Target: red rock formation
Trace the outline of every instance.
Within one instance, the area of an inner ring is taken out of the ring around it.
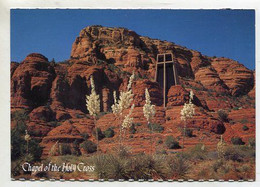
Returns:
[[[48,63],[48,59],[42,55],[37,53],[33,53],[28,55],[25,59],[15,70],[12,77],[11,88],[11,108],[33,108],[41,105],[47,102],[50,94],[51,84],[55,76],[55,72],[53,67]]]
[[[253,74],[254,78],[254,87],[253,88],[248,94],[251,98],[255,98],[255,70],[254,72],[254,76]]]
[[[80,36],[76,39],[73,45],[71,55],[74,61],[86,61],[92,62],[90,53],[98,59],[106,60],[108,62],[123,66],[127,71],[135,69],[150,67],[148,77],[152,77],[154,74],[154,68],[155,58],[158,53],[171,52],[177,62],[178,74],[182,77],[195,77],[195,80],[202,83],[206,88],[215,90],[222,92],[229,92],[230,88],[232,94],[239,95],[249,92],[252,88],[253,83],[252,80],[252,71],[249,70],[242,66],[238,63],[229,59],[221,58],[211,58],[201,55],[201,53],[179,46],[169,42],[151,39],[147,37],[142,37],[136,34],[135,32],[127,30],[123,28],[112,28],[97,26],[87,27],[80,32]],[[230,79],[229,77],[235,75],[235,79]],[[86,57],[89,56],[87,61]],[[130,69],[126,67],[132,67]]]
[[[232,137],[240,137],[245,142],[249,142],[247,141],[251,138],[255,138],[255,109],[253,108],[248,109],[250,108],[245,109],[243,108],[238,108],[240,109],[232,110],[228,115],[228,116],[230,124],[226,124],[227,130],[227,131],[224,135],[225,141],[226,141],[230,142]],[[250,129],[246,130],[243,130],[243,126],[246,126]]]
[[[48,135],[44,137],[41,143],[42,146],[44,147],[42,157],[48,156],[49,155],[52,148],[55,145],[59,146],[60,143],[73,144],[73,143],[76,139],[78,142],[82,142],[83,141],[83,137],[81,136],[79,131],[75,126],[68,123],[67,123],[55,128],[47,134]],[[59,154],[56,151],[55,155]]]
[[[244,65],[240,64],[237,62],[230,59],[224,58],[215,58],[212,63],[212,65],[219,75],[219,76],[228,87],[233,95],[242,95],[249,92],[253,87],[254,85],[254,77],[253,72],[247,69]]]
[[[207,130],[214,133],[221,134],[225,132],[225,127],[223,123],[206,112],[204,110],[197,107],[196,106],[195,113],[196,113],[193,119],[188,120],[187,123],[187,127],[197,129],[197,128]],[[174,123],[174,125],[178,127],[182,127],[184,122],[181,121],[181,117],[180,113],[181,113],[182,106],[176,106],[166,111],[166,116],[170,119],[168,123],[170,122]]]
[[[168,94],[168,100],[167,107],[176,106],[184,105],[184,103],[186,103],[189,99],[189,92],[186,90],[180,85],[175,85],[177,86],[172,86],[169,91]]]
[[[138,80],[132,84],[132,89],[134,96],[134,102],[135,106],[143,106],[145,103],[145,89],[147,88],[150,94],[150,97],[152,104],[159,106],[162,105],[163,100],[162,95],[162,89],[160,88],[158,83],[152,81],[146,80]]]
[[[11,62],[11,78],[13,74],[16,69],[19,65],[19,63],[15,62]]]
[[[130,74],[135,70],[136,78],[132,85],[135,108],[133,112],[134,123],[139,124],[135,127],[137,131],[134,135],[127,131],[123,143],[132,147],[133,153],[146,152],[150,149],[150,139],[159,140],[165,140],[166,136],[171,135],[178,139],[181,139],[181,130],[183,123],[180,119],[180,112],[184,104],[189,98],[189,91],[193,90],[195,95],[193,102],[196,106],[196,114],[193,119],[188,121],[187,127],[193,129],[194,136],[186,139],[187,144],[186,148],[202,142],[214,148],[219,139],[219,134],[223,134],[225,140],[229,141],[234,135],[243,137],[244,142],[255,135],[255,102],[254,98],[255,93],[254,72],[235,61],[225,58],[212,58],[203,55],[199,52],[185,48],[170,42],[140,36],[133,31],[122,28],[112,28],[97,26],[85,27],[76,39],[72,46],[71,57],[66,63],[49,63],[47,58],[40,54],[35,53],[29,54],[21,64],[11,62],[11,106],[12,112],[18,109],[29,109],[29,119],[26,123],[30,134],[35,137],[42,139],[41,144],[44,148],[43,156],[48,156],[51,147],[57,142],[65,142],[71,145],[73,141],[83,142],[81,134],[86,133],[90,135],[90,139],[95,141],[92,133],[94,126],[93,120],[88,114],[85,102],[86,95],[90,93],[90,77],[93,76],[96,87],[96,91],[100,96],[102,114],[96,125],[103,131],[110,127],[114,127],[115,133],[113,138],[106,138],[100,141],[101,150],[105,152],[118,145],[119,125],[123,121],[118,119],[110,112],[113,101],[113,91],[120,91],[126,88]],[[173,53],[181,85],[173,86],[169,89],[167,108],[162,107],[162,90],[157,83],[153,81],[155,72],[156,54],[167,52]],[[157,132],[152,134],[143,115],[142,107],[145,102],[145,87],[149,90],[152,104],[156,105],[156,114],[152,122],[159,124],[165,129],[162,133]],[[217,112],[220,108],[229,111],[229,122],[224,123],[218,119]],[[242,131],[243,122],[249,126],[249,131]],[[16,124],[16,119],[12,119],[12,124]],[[246,118],[249,122],[241,121]],[[129,112],[125,109],[124,115]]]
[[[213,67],[207,66],[208,67],[199,68],[195,74],[195,80],[199,81],[204,87],[210,90],[216,90],[217,92],[224,93],[228,93],[228,88],[219,77],[217,73]]]
[[[37,108],[33,109],[29,115],[31,121],[51,121],[55,120],[55,115],[53,111],[49,108],[45,106],[41,106]]]

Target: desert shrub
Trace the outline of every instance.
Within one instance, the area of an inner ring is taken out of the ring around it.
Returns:
[[[58,151],[59,149],[59,154],[62,155],[68,155],[72,154],[71,146],[69,144],[65,143],[61,143],[60,142],[59,147]]]
[[[26,125],[21,121],[20,121],[15,128],[11,130],[11,160],[13,161],[18,159],[21,157],[22,157],[27,154],[27,143],[24,138],[25,134]],[[28,143],[29,150],[28,148],[29,153],[33,156],[33,160],[35,161],[39,160],[42,153],[42,147],[38,144],[40,143],[39,141],[35,139],[31,139]]]
[[[145,180],[154,178],[153,177],[155,173],[157,177],[164,179],[168,177],[169,170],[167,166],[166,157],[165,155],[154,155],[154,156],[142,154],[126,157],[119,157],[118,155],[106,154],[102,154],[91,157],[90,163],[94,165],[96,174],[99,178],[108,179],[116,179],[114,180],[123,179],[127,180],[132,179],[136,180],[143,179]]]
[[[173,157],[169,157],[167,161],[168,167],[169,167],[171,176],[178,177],[184,177],[187,173],[189,169],[189,166],[187,162],[187,159],[183,158],[185,157],[179,156],[171,156]]]
[[[167,174],[168,176],[167,165],[166,167],[165,162],[166,158],[165,155],[155,155],[157,156],[145,155],[140,154],[135,156],[130,160],[129,166],[132,166],[130,171],[129,173],[132,179],[133,178],[135,180],[142,179],[146,180],[148,179],[152,179],[154,174],[156,173],[160,178],[166,178]]]
[[[245,125],[242,127],[243,131],[247,131],[249,128]]]
[[[32,139],[29,142],[29,153],[33,156],[33,160],[36,161],[40,160],[40,156],[41,158],[43,148],[40,145],[40,140]],[[24,145],[24,149],[26,150],[26,145]]]
[[[115,133],[113,129],[109,127],[108,129],[103,132],[103,133],[106,138],[110,138],[114,136]]]
[[[194,135],[193,134],[193,130],[188,128],[186,129],[185,130],[185,136],[188,137],[193,137]],[[184,133],[184,129],[182,129],[182,136]]]
[[[80,147],[84,149],[87,153],[93,153],[97,151],[97,145],[93,142],[89,140],[88,140],[84,141],[84,142],[80,144]]]
[[[109,63],[108,65],[108,69],[112,71],[113,72],[115,72],[117,69],[117,65],[116,67],[113,63]]]
[[[241,172],[243,172],[248,173],[251,169],[252,168],[248,165],[243,165],[241,166],[237,169]]]
[[[239,121],[241,124],[245,124],[249,122],[248,121],[247,119],[243,119]]]
[[[244,157],[245,158],[250,158],[248,159],[252,158],[255,158],[255,147],[253,146],[242,145],[242,146],[240,145],[238,146],[237,146],[240,150]]]
[[[98,136],[98,140],[102,140],[105,136],[101,130],[102,129],[98,128],[93,130],[93,135],[95,138],[96,140]],[[96,135],[96,131],[98,135],[97,137]]]
[[[56,127],[61,125],[61,123],[57,121],[52,121],[47,123],[49,124],[49,125],[53,127]]]
[[[126,164],[124,159],[117,159],[119,158],[114,155],[108,154],[100,154],[102,155],[97,155],[92,157],[90,161],[95,167],[95,172],[98,177],[104,179],[127,179],[127,176],[125,171],[126,165],[124,164]]]
[[[218,112],[218,117],[221,121],[226,122],[228,122],[228,114],[223,110],[222,109],[218,110],[217,114]]]
[[[233,110],[239,110],[239,107],[234,107]]]
[[[80,134],[83,139],[86,140],[90,137],[88,133],[84,133]]]
[[[232,125],[234,125],[236,122],[232,120],[231,120],[228,122]]]
[[[13,177],[23,174],[29,174],[32,172],[27,172],[23,171],[22,167],[21,166],[24,162],[33,163],[34,160],[32,155],[31,154],[27,154],[23,156],[18,159],[19,160],[13,161],[11,163],[11,176]]]
[[[137,130],[136,129],[134,124],[132,124],[129,129],[129,131],[131,134],[135,134]]]
[[[193,130],[191,129],[186,129],[185,134],[185,136],[189,137],[193,137]]]
[[[138,126],[142,126],[142,124],[140,123],[133,123],[135,127]]]
[[[121,158],[120,159],[116,156],[110,156],[107,161],[109,162],[109,170],[107,171],[109,178],[118,179],[129,179],[128,169],[126,168],[130,167],[128,165],[128,159],[124,158],[125,159]]]
[[[29,116],[28,115],[28,111],[24,109],[20,109],[22,110],[18,110],[11,113],[11,119],[17,121],[24,121],[28,120]]]
[[[110,112],[101,112],[98,114],[98,118],[100,118],[105,115],[109,113]]]
[[[163,154],[167,154],[167,151],[166,150],[162,150],[161,153]]]
[[[24,139],[25,131],[26,127],[24,123],[20,123],[19,126],[17,123],[17,126],[13,129],[11,131],[11,161],[16,160],[25,153],[25,151],[23,145],[27,144],[26,143],[26,141]]]
[[[55,62],[56,63],[54,58],[52,58],[51,62],[50,60],[50,65],[53,66],[55,66]]]
[[[164,131],[164,127],[159,124],[155,123],[149,123],[148,126],[149,129],[155,131],[153,132],[157,132],[162,133]]]
[[[141,74],[139,73],[138,72],[135,76],[135,79],[138,80],[142,80],[143,79]]]
[[[165,146],[166,144],[167,148],[172,149],[176,149],[180,148],[179,142],[174,139],[173,136],[167,136],[165,142]]]
[[[155,173],[158,175],[162,176],[167,174],[168,173],[164,171],[165,167],[161,164],[166,160],[158,157],[156,159],[149,155],[136,155],[132,157],[128,157],[120,158],[116,155],[104,154],[103,155],[99,155],[92,158],[92,161],[95,166],[95,171],[100,178],[109,179],[116,179],[114,180],[123,179],[132,179],[136,180],[141,179],[147,180],[148,179],[152,179],[152,174]]]
[[[219,168],[223,166],[224,162],[223,164],[223,160],[219,160],[215,161],[212,165],[212,169],[215,171],[213,172],[217,172]]]
[[[78,156],[80,155],[79,142],[79,140],[74,140],[72,146],[73,144],[72,154]]]
[[[196,160],[203,160],[207,158],[208,151],[206,150],[208,149],[206,149],[204,144],[196,144],[194,147],[189,150],[189,152],[192,158]]]
[[[187,160],[191,160],[192,158],[192,154],[191,156],[190,152],[186,151],[184,152],[178,152],[173,155],[176,155],[178,157],[182,157]]]
[[[164,149],[157,149],[156,151],[156,155],[158,155],[162,154],[167,155],[167,151]]]
[[[236,161],[241,162],[243,160],[244,156],[244,155],[239,146],[229,146],[225,147],[225,148],[223,152],[225,153],[223,154],[225,159],[228,160]]]
[[[102,65],[107,64],[106,61],[99,59],[97,59],[97,65]]]
[[[206,167],[203,167],[198,171],[197,176],[197,177],[202,178],[208,178],[210,173],[209,174],[210,168]]]
[[[255,146],[255,138],[249,138],[248,143],[249,146],[254,148]]]
[[[157,144],[162,144],[163,142],[160,138],[157,142]]]
[[[80,119],[85,117],[85,115],[81,114],[76,114],[76,118]]]
[[[231,140],[232,144],[235,145],[244,145],[245,144],[240,137],[232,137]]]
[[[65,61],[56,62],[59,64],[65,64],[69,66],[72,66],[73,63],[67,60],[63,60]],[[73,58],[77,59],[79,58],[75,57]]]
[[[223,176],[223,174],[227,174],[229,171],[234,169],[232,164],[231,163],[233,162],[228,162],[222,159],[220,160],[218,160],[214,162],[213,163],[211,168],[212,168],[214,172],[216,172],[217,175]]]
[[[216,160],[218,159],[218,152],[216,151],[209,151],[207,155],[207,159]]]
[[[125,146],[121,146],[119,150],[117,150],[117,156],[120,158],[125,158],[130,157],[131,153],[130,147]]]

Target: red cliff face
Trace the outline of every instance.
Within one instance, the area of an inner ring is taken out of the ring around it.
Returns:
[[[11,104],[12,108],[34,108],[42,105],[47,102],[50,92],[51,88],[51,84],[55,76],[55,71],[53,67],[49,63],[47,58],[40,54],[32,53],[26,57],[24,61],[17,67],[13,73],[12,77],[11,86]]]
[[[181,136],[180,128],[184,125],[180,119],[180,112],[183,106],[188,101],[190,89],[194,91],[194,103],[196,107],[196,116],[188,124],[188,128],[194,129],[195,136],[186,140],[193,145],[203,140],[207,144],[213,147],[219,139],[220,134],[224,134],[228,142],[234,136],[241,136],[246,142],[249,137],[254,137],[254,120],[252,116],[255,111],[254,107],[255,91],[254,72],[248,69],[241,64],[233,60],[225,58],[212,58],[203,55],[199,52],[185,48],[170,42],[140,36],[133,31],[122,28],[112,28],[97,26],[92,26],[83,29],[72,45],[71,57],[66,63],[50,63],[47,58],[35,52],[27,56],[22,63],[11,63],[11,111],[25,109],[29,110],[28,128],[31,135],[40,138],[44,147],[44,156],[48,156],[50,149],[57,141],[73,143],[74,140],[83,141],[81,134],[88,133],[92,140],[93,120],[88,114],[85,103],[86,95],[90,93],[90,75],[94,78],[97,92],[100,96],[102,115],[97,122],[98,126],[103,130],[114,125],[116,134],[110,141],[105,139],[100,141],[101,150],[105,151],[111,146],[115,146],[117,137],[119,121],[110,113],[113,102],[113,91],[120,91],[126,88],[130,74],[134,71],[136,76],[132,86],[135,108],[133,114],[135,123],[139,123],[136,134],[126,134],[128,144],[134,147],[136,152],[145,151],[148,147],[150,134],[141,108],[145,103],[145,87],[150,91],[152,104],[156,105],[156,115],[152,122],[162,125],[165,130],[161,133],[154,133],[154,139],[163,139],[168,135],[172,135],[177,138]],[[181,85],[173,86],[169,89],[167,107],[163,108],[162,88],[154,81],[156,58],[157,53],[171,52],[174,57]],[[230,116],[230,120],[225,122],[220,120],[216,112],[221,109],[225,110]],[[243,132],[239,125],[244,119],[248,119],[247,124],[251,129],[247,132]],[[241,110],[243,114],[242,119],[236,117]],[[11,123],[16,123],[13,119]]]
[[[216,71],[219,75],[219,76],[223,81],[229,88],[232,95],[240,95],[247,94],[254,86],[254,76],[252,71],[247,69],[244,65],[240,64],[237,62],[230,59],[224,58],[218,58],[213,60],[212,65]]]

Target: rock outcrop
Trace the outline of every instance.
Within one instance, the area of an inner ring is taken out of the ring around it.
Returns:
[[[219,75],[219,76],[224,83],[228,86],[231,91],[231,94],[236,96],[243,95],[249,92],[254,86],[254,75],[252,70],[247,69],[244,65],[240,64],[237,62],[230,59],[224,58],[217,58],[213,60],[212,65]]]
[[[125,132],[125,143],[133,147],[135,152],[146,152],[149,146],[149,138],[160,139],[164,140],[166,136],[171,135],[179,139],[181,135],[181,130],[183,123],[180,119],[180,112],[183,106],[189,99],[189,91],[193,90],[195,95],[193,102],[196,106],[196,116],[187,123],[187,127],[193,129],[195,135],[187,140],[189,147],[203,140],[208,145],[214,147],[218,141],[220,134],[224,134],[224,138],[227,142],[234,136],[241,136],[246,141],[255,135],[254,129],[255,125],[254,119],[255,105],[255,83],[254,72],[234,60],[224,58],[208,57],[197,51],[191,50],[173,43],[141,36],[133,31],[123,28],[111,28],[99,26],[91,26],[83,29],[72,45],[71,58],[65,62],[57,63],[49,62],[47,58],[37,53],[30,54],[20,63],[11,62],[11,112],[22,109],[26,109],[30,115],[26,122],[30,135],[42,140],[41,144],[44,148],[43,156],[48,156],[51,148],[57,142],[65,142],[71,145],[76,139],[77,143],[84,141],[82,134],[87,133],[91,140],[95,141],[92,133],[94,128],[93,118],[89,115],[85,103],[86,95],[90,93],[90,77],[93,76],[96,87],[96,92],[100,95],[101,113],[96,125],[103,131],[110,127],[114,127],[115,133],[114,138],[101,140],[100,145],[102,151],[106,151],[116,145],[119,132],[118,126],[123,121],[110,112],[113,101],[113,90],[118,93],[126,88],[130,75],[134,71],[136,76],[132,86],[135,108],[133,112],[136,133]],[[163,102],[162,89],[154,79],[157,54],[166,52],[172,53],[176,64],[180,85],[173,86],[169,89],[166,109],[162,106]],[[151,134],[143,114],[142,107],[145,103],[145,87],[149,90],[152,104],[156,105],[156,114],[152,122],[161,125],[164,131]],[[221,108],[229,112],[229,122],[220,120],[217,113]],[[250,127],[249,131],[241,133],[241,121]],[[243,112],[243,119],[240,119],[240,112]],[[12,124],[16,124],[16,119],[12,119]],[[238,123],[238,128],[233,125]],[[127,114],[128,110],[123,113]]]
[[[46,103],[49,99],[52,82],[55,77],[55,71],[48,61],[48,59],[42,55],[37,53],[32,53],[26,57],[24,61],[17,67],[13,73],[12,77],[11,88],[11,106],[15,108],[29,108],[31,109],[42,105]]]
[[[172,86],[169,91],[168,94],[168,98],[167,107],[174,106],[180,106],[185,104],[183,103],[186,103],[189,99],[189,92],[184,88],[180,85],[175,85],[177,86]]]

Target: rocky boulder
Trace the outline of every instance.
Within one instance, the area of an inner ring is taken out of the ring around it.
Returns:
[[[177,86],[171,86],[171,88],[169,90],[168,94],[168,98],[167,107],[176,106],[184,105],[184,103],[186,103],[189,99],[189,92],[184,88],[180,85],[175,85]]]

